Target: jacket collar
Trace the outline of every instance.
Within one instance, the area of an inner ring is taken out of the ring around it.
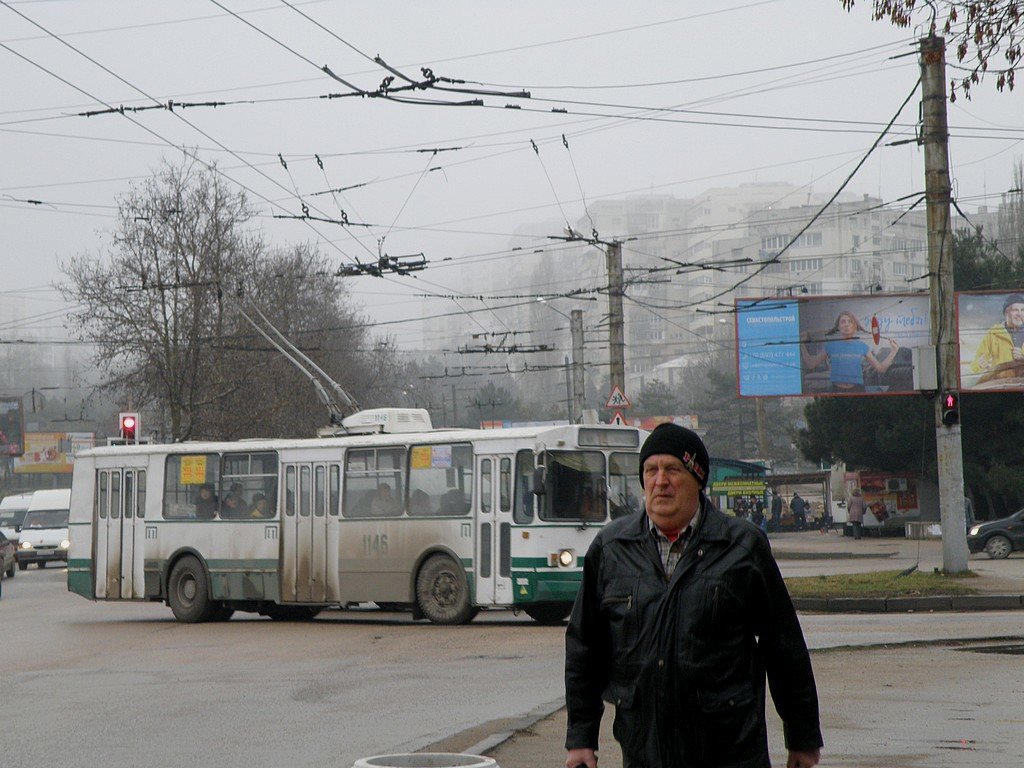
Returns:
[[[697,530],[692,534],[691,543],[698,540],[707,541],[724,540],[728,538],[726,531],[726,517],[710,503],[706,496],[702,492],[701,496],[700,517]],[[644,540],[651,534],[646,511],[642,510],[625,521],[625,525],[611,533],[610,539],[638,540]]]

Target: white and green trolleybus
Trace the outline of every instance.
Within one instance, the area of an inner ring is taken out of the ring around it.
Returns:
[[[611,518],[639,509],[638,450],[643,434],[634,428],[599,425],[546,426],[488,430],[432,429],[426,410],[377,408],[345,418],[346,435],[327,437],[95,447],[76,456],[71,499],[68,588],[89,599],[165,602],[180,622],[226,620],[236,611],[250,611],[276,619],[308,619],[326,608],[375,603],[382,607],[411,607],[417,617],[448,624],[468,622],[481,609],[520,609],[539,622],[561,621],[569,612],[581,579],[583,555],[600,526]]]

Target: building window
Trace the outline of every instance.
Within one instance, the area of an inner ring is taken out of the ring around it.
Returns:
[[[790,272],[794,272],[817,271],[823,269],[823,259],[819,258],[812,258],[810,259],[798,259],[789,262]]]
[[[820,247],[822,244],[822,235],[819,231],[818,233],[805,233],[799,236],[794,242],[793,247]]]

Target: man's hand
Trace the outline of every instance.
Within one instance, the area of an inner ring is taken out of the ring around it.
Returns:
[[[565,764],[566,768],[576,768],[584,764],[588,768],[597,768],[597,756],[595,750],[588,748],[577,748],[568,750]]]
[[[811,751],[800,751],[790,750],[787,762],[787,768],[811,768],[819,764],[820,754],[820,750],[816,749]]]

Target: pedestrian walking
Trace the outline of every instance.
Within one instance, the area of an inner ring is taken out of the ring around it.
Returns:
[[[567,768],[594,767],[604,700],[615,704],[614,735],[622,747],[624,768],[770,768],[765,715],[766,679],[783,724],[790,768],[810,768],[818,763],[822,744],[817,696],[811,664],[799,622],[764,533],[753,526],[714,510],[704,493],[710,467],[707,450],[696,433],[675,424],[661,424],[649,435],[640,452],[640,475],[646,510],[613,521],[599,532],[585,556],[582,582],[566,632]]]

